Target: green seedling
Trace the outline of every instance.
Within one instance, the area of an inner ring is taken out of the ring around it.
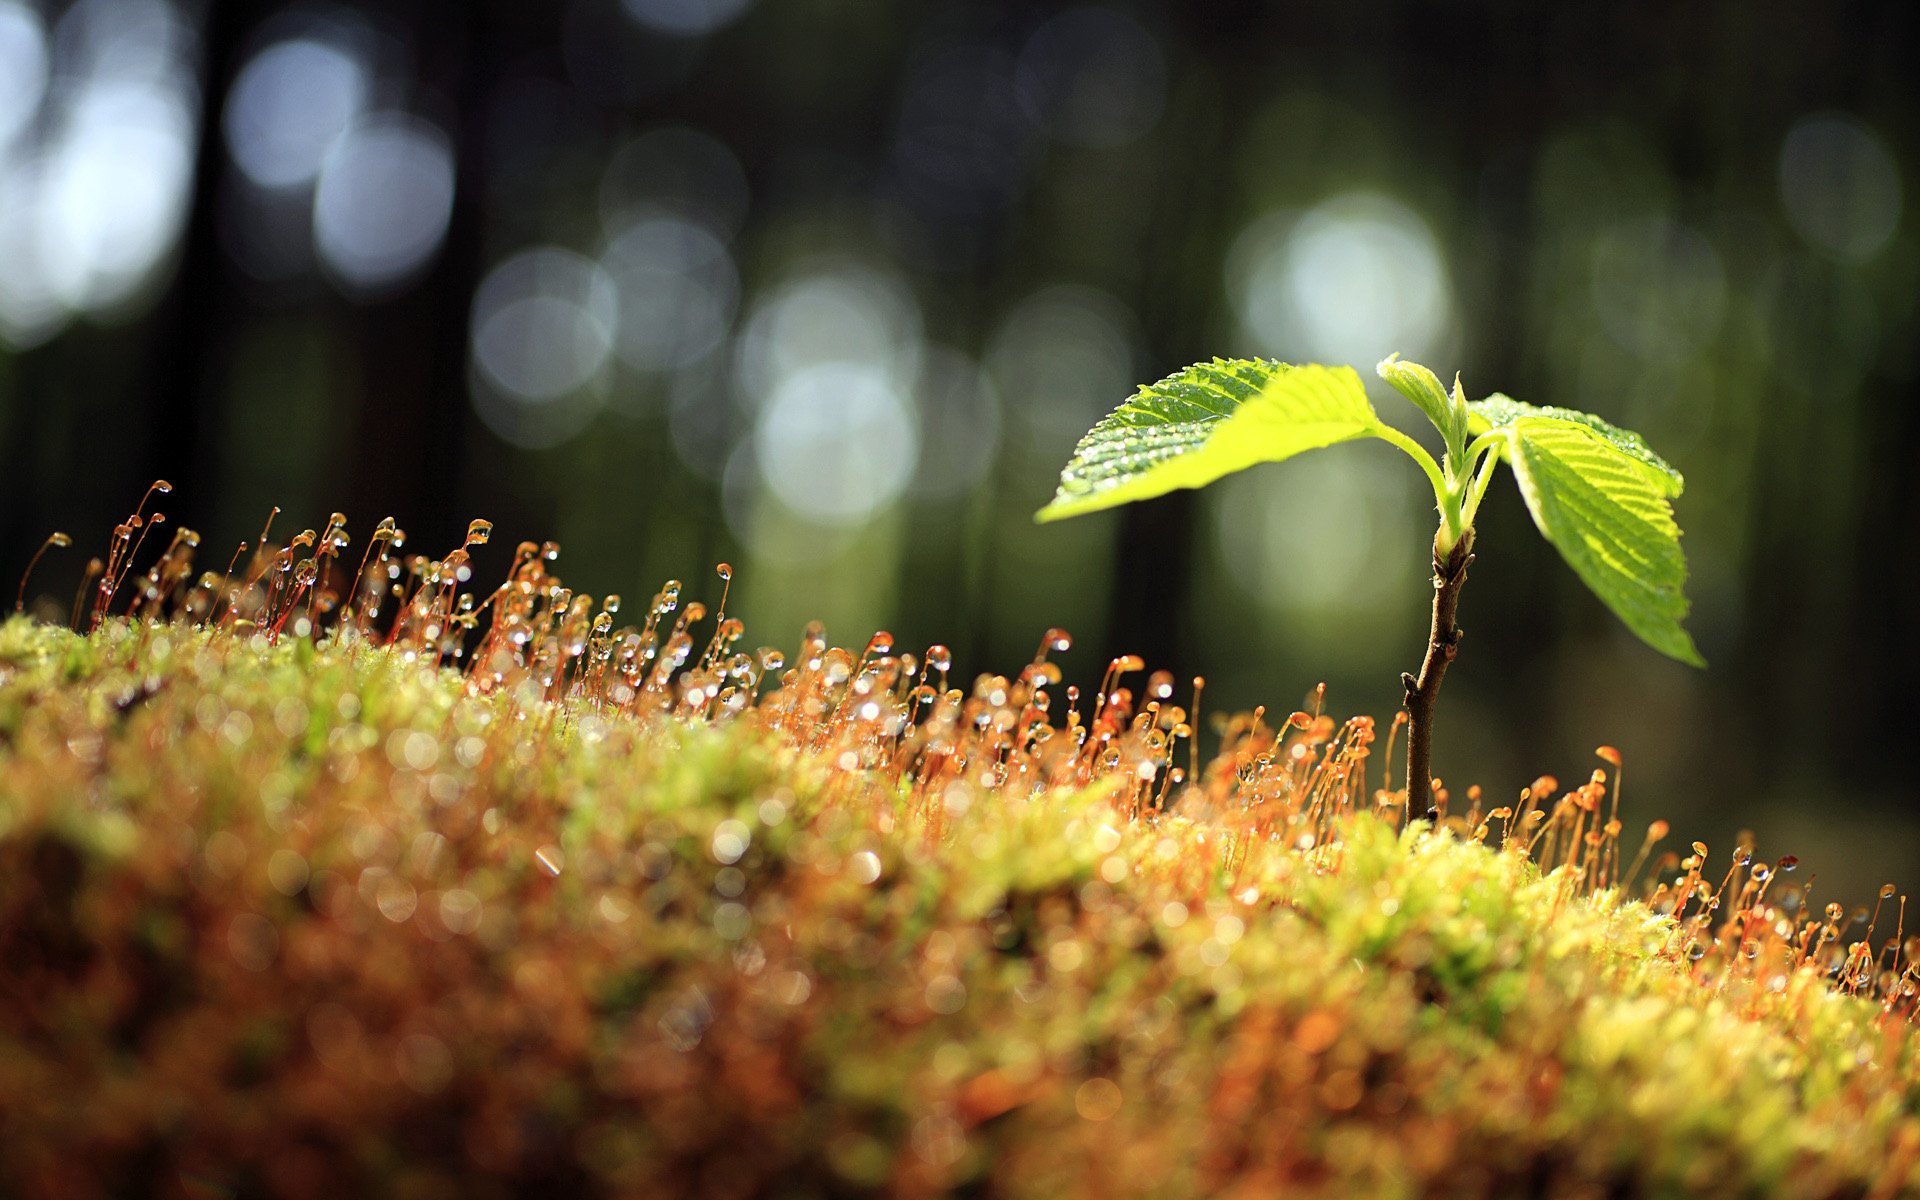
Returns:
[[[1379,364],[1377,373],[1425,414],[1445,444],[1439,461],[1413,438],[1379,419],[1352,367],[1294,366],[1270,360],[1217,360],[1192,366],[1142,389],[1081,439],[1041,522],[1079,515],[1206,484],[1242,469],[1343,442],[1372,437],[1397,447],[1419,465],[1432,485],[1440,522],[1432,547],[1434,593],[1430,637],[1419,673],[1402,675],[1408,719],[1407,812],[1415,816],[1432,804],[1431,744],[1434,703],[1461,636],[1455,617],[1474,548],[1476,515],[1501,462],[1507,462],[1537,527],[1593,592],[1642,640],[1665,655],[1698,667],[1705,664],[1682,623],[1689,609],[1684,590],[1687,570],[1670,502],[1682,492],[1683,477],[1637,435],[1584,412],[1525,404],[1499,394],[1468,403],[1457,376],[1450,396],[1430,369],[1392,357]]]

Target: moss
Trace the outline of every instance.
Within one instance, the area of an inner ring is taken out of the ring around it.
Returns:
[[[732,716],[631,715],[576,696],[553,703],[513,685],[486,689],[418,654],[364,644],[113,623],[88,639],[13,621],[0,634],[0,1194],[86,1198],[193,1186],[240,1195],[776,1194],[1247,1195],[1866,1195],[1916,1187],[1920,1084],[1904,1009],[1829,985],[1827,956],[1687,954],[1696,927],[1452,825],[1404,829],[1344,808],[1310,840],[1272,833],[1251,767],[1229,805],[1198,791],[1165,816],[1128,798],[1127,764],[1060,783],[995,781],[1014,755],[927,783],[940,744],[875,738],[801,671]]]

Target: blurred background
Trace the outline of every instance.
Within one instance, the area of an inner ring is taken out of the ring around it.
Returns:
[[[392,514],[422,552],[452,549],[472,516],[497,523],[479,570],[504,569],[518,540],[558,539],[570,583],[643,598],[672,576],[711,596],[724,559],[752,642],[791,646],[810,617],[847,645],[884,626],[908,646],[948,642],[961,672],[1017,670],[1052,624],[1076,635],[1063,666],[1087,688],[1116,653],[1207,679],[1206,708],[1295,707],[1324,679],[1332,712],[1391,715],[1425,641],[1430,503],[1422,476],[1384,445],[1345,447],[1113,514],[1034,527],[1076,438],[1139,383],[1216,353],[1355,363],[1406,428],[1412,409],[1377,387],[1370,365],[1395,350],[1485,393],[1588,409],[1643,432],[1690,480],[1681,502],[1705,673],[1672,664],[1636,643],[1540,541],[1510,484],[1495,489],[1461,616],[1468,639],[1441,701],[1437,770],[1505,801],[1542,771],[1579,780],[1604,742],[1624,752],[1630,836],[1654,816],[1723,853],[1748,828],[1765,856],[1795,852],[1828,898],[1864,899],[1884,880],[1920,889],[1920,791],[1909,748],[1920,691],[1920,273],[1917,9],[1902,4],[1621,6],[1469,4],[687,0],[447,0],[221,5],[183,0],[0,0],[0,571],[10,583],[49,530],[75,535],[34,580],[62,612],[85,562],[156,476],[174,482],[168,514],[200,531],[209,568],[280,504],[282,537],[345,510],[358,540]]]

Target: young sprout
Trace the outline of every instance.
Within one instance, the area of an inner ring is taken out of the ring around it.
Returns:
[[[1698,667],[1705,665],[1684,627],[1686,566],[1670,502],[1682,492],[1683,478],[1638,436],[1584,412],[1525,404],[1499,394],[1468,403],[1457,376],[1450,394],[1429,369],[1393,356],[1379,364],[1377,373],[1426,415],[1444,442],[1440,459],[1377,416],[1353,368],[1286,364],[1270,360],[1212,360],[1145,386],[1083,437],[1065,469],[1054,501],[1036,515],[1043,523],[1204,485],[1249,466],[1368,437],[1392,444],[1419,465],[1432,487],[1439,519],[1432,549],[1434,595],[1428,645],[1418,673],[1402,675],[1409,729],[1407,813],[1428,812],[1432,801],[1431,743],[1434,702],[1462,635],[1456,621],[1460,596],[1473,555],[1476,515],[1500,463],[1507,463],[1537,527],[1593,592],[1639,637],[1661,653]]]

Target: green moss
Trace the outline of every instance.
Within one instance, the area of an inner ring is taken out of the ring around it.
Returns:
[[[898,759],[813,748],[758,707],[716,722],[645,718],[470,689],[463,678],[370,646],[282,644],[168,626],[112,627],[85,639],[15,621],[0,631],[0,1194],[113,1196],[185,1176],[233,1194],[501,1195],[561,1189],[604,1194],[799,1195],[960,1190],[1006,1195],[1429,1194],[1857,1195],[1914,1188],[1920,1085],[1905,1017],[1832,989],[1817,969],[1696,969],[1671,919],[1460,835],[1347,817],[1336,840],[1305,849],[1269,842],[1231,816],[1130,818],[1106,783],[1042,791],[953,785],[926,804]]]

